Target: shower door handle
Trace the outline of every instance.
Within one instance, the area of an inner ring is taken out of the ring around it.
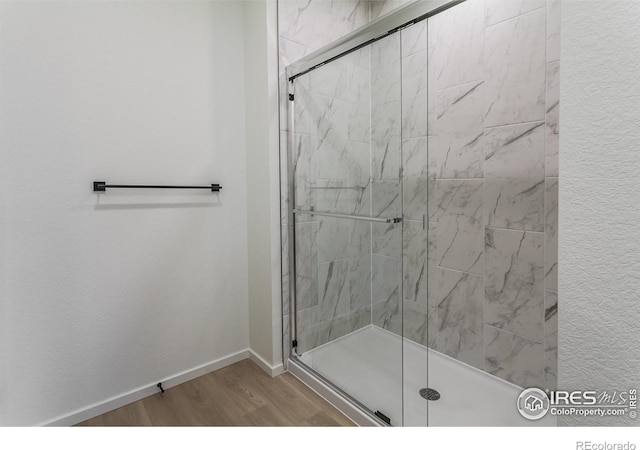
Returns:
[[[311,210],[306,210],[294,209],[293,212],[295,214],[306,214],[310,215],[330,217],[350,219],[359,220],[382,223],[398,223],[402,222],[402,217],[385,218],[365,216],[342,214],[332,213],[315,211]]]

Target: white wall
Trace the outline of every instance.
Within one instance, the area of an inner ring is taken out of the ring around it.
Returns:
[[[239,2],[13,2],[0,2],[0,107],[1,233],[0,238],[2,314],[0,341],[0,425],[27,425],[44,423],[248,348],[246,169],[244,134],[245,107],[243,67],[243,4]],[[98,196],[90,191],[93,179],[117,183],[220,183],[225,187],[219,197],[206,192],[111,192]]]
[[[248,266],[249,274],[249,313],[250,347],[265,369],[273,374],[282,372],[282,311],[281,298],[279,158],[278,152],[279,138],[278,109],[277,26],[276,1],[245,1],[245,64],[247,151]]]
[[[640,321],[640,208],[640,49],[640,1],[587,2],[566,0],[562,6],[562,27],[561,112],[559,218],[559,372],[558,385],[560,389],[626,390],[640,387],[640,360],[638,328]],[[638,425],[638,421],[625,416],[617,418],[583,418],[574,416],[562,419],[564,425]]]

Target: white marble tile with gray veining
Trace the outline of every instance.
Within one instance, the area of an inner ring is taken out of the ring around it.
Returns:
[[[560,20],[561,0],[548,0],[547,5],[547,61],[555,61],[560,59]]]
[[[545,279],[544,281],[546,289],[550,289],[556,291],[558,290],[558,178],[547,178],[545,195],[546,197],[545,208],[545,229],[544,233],[545,257],[544,267]]]
[[[423,304],[413,302],[409,300],[404,300],[403,305],[403,321],[402,325],[403,331],[403,337],[424,346],[434,349],[438,346],[436,340],[437,332],[437,314],[435,309]]]
[[[318,269],[318,303],[319,309],[318,316],[320,321],[331,320],[335,318],[349,313],[350,298],[348,276],[348,259],[344,259],[319,264]]]
[[[402,310],[401,301],[397,296],[387,302],[374,304],[372,306],[372,323],[386,330],[399,335],[402,331]]]
[[[438,262],[439,256],[437,251],[438,247],[437,236],[437,223],[433,222],[428,222],[428,241],[427,256],[428,260],[427,269],[427,291],[428,303],[430,307],[437,308],[437,304],[439,292],[437,284],[438,266]]]
[[[433,64],[436,68],[436,82],[439,89],[483,79],[484,39],[484,9],[482,0],[468,0],[462,3],[429,18],[430,47],[435,47]]]
[[[402,234],[401,227],[393,223],[372,223],[372,253],[391,257],[398,258],[402,255],[400,251],[401,247]]]
[[[353,68],[349,89],[350,96],[349,100],[348,137],[349,141],[366,142],[370,142],[370,93],[369,70],[357,66]]]
[[[402,264],[404,286],[403,291],[404,298],[408,300],[426,305],[428,304],[428,230],[423,228],[423,222],[404,221],[403,244],[403,266]]]
[[[315,126],[316,144],[317,178],[347,179],[348,173],[348,141],[347,137],[348,131],[348,102],[318,95],[314,95],[315,103],[318,108],[318,116],[310,110],[310,120]]]
[[[485,39],[485,126],[488,127],[544,120],[545,104],[545,59],[546,47],[544,38],[546,22],[546,9],[542,8],[486,28]]]
[[[400,101],[401,89],[401,69],[400,46],[399,34],[397,33],[390,36],[374,42],[371,47],[371,104],[374,106]]]
[[[400,288],[401,274],[399,273],[400,267],[398,258],[394,258],[373,254],[372,257],[372,303],[375,305],[397,300],[400,296]]]
[[[464,133],[470,136],[475,134],[484,128],[483,111],[483,81],[481,80],[444,89],[437,90],[436,106],[437,110],[437,122],[435,135],[441,136],[441,134],[452,135]]]
[[[401,130],[400,101],[383,105],[374,106],[371,111],[371,158],[372,176],[374,180],[399,180],[400,175],[401,143]]]
[[[485,223],[489,226],[539,231],[543,229],[544,199],[544,144],[543,133],[544,121],[487,129],[484,137],[486,148],[485,155]]]
[[[312,349],[316,346],[317,328],[319,320],[318,317],[318,305],[312,307],[298,310],[296,315],[297,345],[297,350],[299,353],[303,353]]]
[[[280,36],[279,41],[279,50],[281,66],[284,69],[289,65],[305,56],[309,53],[309,49],[303,45],[286,38],[287,37]]]
[[[389,218],[399,217],[401,213],[401,206],[400,183],[396,181],[372,181],[372,214],[374,217]]]
[[[545,6],[547,1],[548,0],[485,0],[485,24],[487,27],[495,24],[515,17]]]
[[[438,319],[437,344],[438,350],[461,361],[479,368],[483,368],[483,281],[482,277],[463,272],[453,271],[446,269],[438,269],[438,304],[437,311]]]
[[[531,123],[493,128],[485,130],[485,178],[536,179],[540,180],[544,178],[544,122],[535,122]]]
[[[318,301],[317,276],[318,269],[317,248],[316,240],[317,238],[317,224],[314,222],[303,222],[301,223],[296,223],[296,244],[295,248],[296,252],[296,298],[299,309],[305,309],[317,305]]]
[[[349,101],[352,95],[350,91],[353,74],[355,67],[350,57],[343,57],[330,62],[308,73],[310,78],[309,83],[310,89],[316,94],[325,96],[345,101]]]
[[[448,216],[463,217],[474,222],[482,222],[483,206],[483,189],[484,181],[481,179],[466,179],[462,180],[452,179],[437,179],[437,190],[436,219],[440,220]]]
[[[278,4],[279,32],[281,36],[315,50],[337,39],[362,26],[366,25],[369,21],[369,4],[365,1],[337,1],[311,0],[280,0]]]
[[[483,277],[468,273],[438,268],[438,300],[437,305],[438,313],[439,333],[457,327],[466,328],[479,334],[484,325],[484,307],[483,302],[484,296]]]
[[[427,95],[428,67],[428,53],[426,48],[422,51],[402,58],[402,93],[403,101],[408,98],[424,95]]]
[[[371,305],[367,305],[366,307],[358,310],[353,311],[352,310],[348,316],[349,329],[348,333],[355,331],[371,324]]]
[[[428,174],[427,197],[427,217],[429,221],[435,221],[437,213],[437,181],[438,163],[438,159],[436,151],[437,145],[437,136],[428,136]]]
[[[315,25],[313,20],[314,10],[317,2],[298,0],[284,0],[279,2],[278,18],[279,32],[280,36],[303,45],[310,44],[315,44],[314,40],[315,36]]]
[[[311,136],[298,134],[296,133],[294,137],[294,155],[295,196],[295,202],[297,207],[304,210],[310,210],[316,203],[316,189],[314,189],[316,183],[315,176],[316,172],[315,155],[311,147]],[[301,216],[298,220],[305,220]]]
[[[295,133],[307,134],[311,133],[310,115],[309,111],[314,109],[314,98],[309,86],[309,76],[301,76],[295,80],[294,87],[295,98],[296,100],[293,104],[287,100],[287,108],[293,107],[294,111],[294,129]],[[286,98],[286,90],[280,94]]]
[[[348,258],[349,240],[349,220],[340,218],[324,217],[318,217],[318,235],[317,239],[318,257],[318,262],[323,263],[340,259]]]
[[[405,219],[418,220],[422,221],[423,216],[427,215],[428,211],[429,164],[428,163],[428,138],[422,137],[423,138],[407,139],[403,140],[403,179],[404,215]]]
[[[401,30],[402,58],[427,50],[429,44],[428,39],[428,20],[423,20],[415,24]]]
[[[353,190],[349,188],[347,180],[333,179],[318,179],[313,187],[315,194],[315,205],[318,211],[342,214],[348,214],[350,210],[351,202],[353,194]],[[319,217],[312,219],[317,220]]]
[[[443,178],[483,178],[484,146],[483,81],[477,81],[446,89],[437,91],[436,107],[437,119],[435,123],[435,150],[438,160],[438,177]]]
[[[546,109],[546,118],[545,135],[546,139],[545,146],[545,170],[546,176],[553,176],[557,177],[559,174],[559,135],[560,131],[559,124],[559,94],[560,62],[556,61],[547,64],[547,78]]]
[[[544,228],[544,178],[530,179],[496,178],[486,178],[485,183],[485,224],[490,227],[535,231],[542,232]]]
[[[437,350],[442,353],[472,366],[482,369],[484,365],[484,352],[483,347],[484,341],[483,330],[476,332],[466,328],[460,327],[452,327],[437,330]]]
[[[428,65],[427,70],[428,74],[427,78],[427,128],[429,136],[436,136],[437,120],[437,80],[436,80],[438,69],[436,66],[435,57],[436,50],[432,47],[427,49],[428,55]]]
[[[368,0],[355,0],[353,1],[320,1],[327,12],[330,18],[326,23],[327,27],[325,29],[319,28],[320,35],[329,39],[329,41],[321,44],[322,46],[334,41],[370,22],[370,6]],[[320,23],[317,25],[326,25]]]
[[[350,142],[348,151],[349,157],[349,176],[347,182],[347,190],[349,197],[349,203],[348,210],[350,214],[370,216],[371,200],[371,182],[370,173],[371,169],[370,160],[370,147],[368,143]]]
[[[437,193],[438,197],[436,217],[438,221],[436,233],[437,247],[437,260],[439,266],[481,275],[483,268],[484,239],[482,217],[483,203],[482,198],[483,180],[437,180]]]
[[[438,257],[437,262],[439,266],[478,274],[482,273],[483,261],[483,248],[482,241],[483,227],[481,221],[474,221],[459,215],[447,215],[441,217],[438,223],[437,232]]]
[[[428,106],[429,100],[427,95],[422,95],[414,97],[403,96],[402,107],[402,136],[405,138],[412,138],[426,136],[428,135]]]
[[[370,324],[371,322],[370,318],[371,316],[370,308],[361,310],[341,316],[337,317],[331,320],[322,321],[315,325],[311,333],[312,341],[310,347],[314,348],[332,341],[354,331]]]
[[[552,291],[545,291],[545,327],[544,350],[544,388],[554,390],[557,388],[558,368],[558,297],[556,292]]]
[[[542,233],[517,231],[487,228],[486,233],[485,266],[485,322],[489,325],[508,331],[541,343],[543,339],[544,280],[543,265],[544,258]]]
[[[355,311],[370,306],[371,300],[371,223],[363,221],[352,220],[350,224],[349,263],[350,311]]]
[[[543,347],[541,343],[534,342],[522,337],[490,326],[485,326],[485,353],[484,370],[492,374],[524,388],[541,386],[543,381]]]

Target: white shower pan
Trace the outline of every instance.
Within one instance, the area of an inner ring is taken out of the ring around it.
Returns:
[[[354,332],[304,353],[300,360],[371,410],[381,412],[391,419],[391,425],[424,426],[556,426],[555,417],[548,415],[537,421],[527,420],[520,415],[516,408],[516,400],[522,388],[435,351],[373,325],[369,325]],[[420,396],[419,390],[428,386],[438,391],[442,397],[438,400],[429,401]]]

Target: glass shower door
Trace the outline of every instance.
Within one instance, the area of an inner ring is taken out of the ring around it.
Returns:
[[[295,264],[296,346],[293,350],[303,362],[385,422],[395,425],[403,424],[402,370],[403,292],[402,271],[402,220],[401,70],[400,35],[397,33],[337,59],[296,78],[294,82],[294,129],[292,155],[295,187],[292,198],[295,211]]]

